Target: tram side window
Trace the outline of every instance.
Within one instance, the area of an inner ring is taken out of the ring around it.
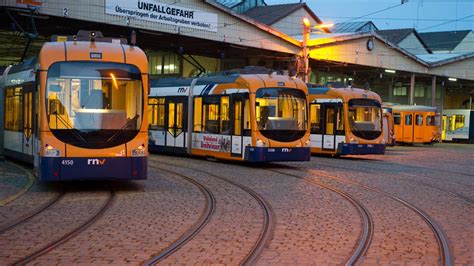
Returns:
[[[435,126],[435,117],[431,115],[430,115],[426,117],[426,125],[429,126]]]
[[[416,122],[415,120],[416,125],[420,126],[423,125],[423,115],[418,114],[417,116],[416,114]]]
[[[219,133],[219,102],[212,102],[210,103],[203,103],[203,119],[204,131],[208,133]]]
[[[249,99],[247,99],[245,100],[244,111],[244,134],[246,135],[250,135],[251,124],[250,119],[250,103]]]
[[[343,116],[344,118],[343,113],[343,108],[342,106],[338,106],[337,119],[337,131],[343,131],[344,129]]]
[[[242,114],[241,116],[242,110],[242,101],[235,101],[234,104],[233,108],[234,116],[234,124],[233,135],[241,135],[242,131],[242,125],[241,127],[242,119]]]
[[[399,113],[395,113],[394,116],[394,125],[400,125],[401,123],[401,117]]]
[[[412,116],[410,113],[409,115],[405,115],[405,125],[410,125],[414,124],[412,122]]]
[[[222,98],[221,96],[220,111],[220,133],[225,134],[230,134],[230,113],[229,96],[223,96]]]
[[[22,101],[23,103],[22,94],[22,87],[18,87],[14,88],[7,88],[5,94],[5,130],[11,131],[15,131],[20,132],[21,119],[23,116]]]
[[[194,124],[193,131],[196,132],[201,132],[202,130],[202,97],[198,97],[194,98]]]
[[[164,115],[165,107],[165,99],[163,98],[149,98],[148,107],[148,115],[149,125],[150,129],[160,130],[164,129],[165,113]]]
[[[311,104],[310,107],[310,113],[311,133],[314,134],[320,134],[321,128],[321,123],[320,125],[321,120],[320,116],[321,114],[321,109],[320,104]]]

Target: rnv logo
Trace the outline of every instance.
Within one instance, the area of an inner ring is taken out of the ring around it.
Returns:
[[[282,152],[290,152],[291,150],[292,149],[286,148],[282,148]]]
[[[106,159],[88,159],[87,162],[88,165],[104,165],[106,161]]]

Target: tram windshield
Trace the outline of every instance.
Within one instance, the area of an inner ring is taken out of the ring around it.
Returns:
[[[382,131],[382,123],[381,114],[382,112],[380,104],[378,101],[367,99],[354,99],[349,101],[348,116],[350,127],[353,134],[361,138],[370,140],[375,139],[381,135]]]
[[[257,91],[256,96],[256,117],[258,128],[264,136],[277,141],[293,141],[299,139],[306,133],[307,125],[307,106],[306,95],[302,91],[293,89],[281,88],[262,88]]]
[[[135,137],[141,126],[142,119],[143,91],[140,70],[132,65],[116,63],[92,62],[59,62],[52,65],[48,71],[48,75],[46,91],[46,109],[49,126],[54,135],[62,141],[79,147],[96,148],[112,147],[128,141]]]

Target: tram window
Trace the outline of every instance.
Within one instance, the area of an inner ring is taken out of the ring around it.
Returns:
[[[434,126],[435,124],[435,120],[434,116],[427,116],[426,119],[426,125],[429,126]]]
[[[463,128],[465,123],[465,116],[463,115],[454,115],[455,119],[454,120],[454,124],[455,130],[461,128]]]
[[[334,125],[333,121],[334,121],[335,110],[332,108],[327,108],[326,111],[326,130],[325,134],[329,134],[330,135],[334,134]]]
[[[23,114],[22,104],[23,100],[22,93],[22,87],[18,87],[14,88],[7,88],[5,95],[5,130],[12,131],[20,131],[20,127]]]
[[[242,101],[235,101],[234,104],[233,108],[234,112],[234,130],[233,134],[236,135],[241,135],[242,131]]]
[[[221,96],[220,111],[220,132],[224,134],[230,134],[230,119],[229,96],[223,96],[222,98]]]
[[[148,107],[148,115],[149,125],[151,129],[164,129],[165,113],[165,99],[163,98],[149,98]]]
[[[208,133],[219,133],[219,104],[217,103],[211,103],[209,104],[204,104],[203,107],[203,119],[204,131]]]
[[[415,120],[416,125],[420,126],[423,125],[423,115],[418,114],[417,116],[416,114],[416,122]]]
[[[321,122],[321,116],[320,118],[321,113],[321,109],[320,104],[311,104],[310,107],[310,113],[311,133],[316,134],[320,133],[321,127],[320,120]]]
[[[177,130],[178,128],[177,133],[179,134],[183,128],[183,119],[184,107],[183,103],[176,103],[176,117],[175,126]]]
[[[343,115],[343,108],[342,106],[338,106],[337,119],[337,126],[336,130],[338,131],[342,131],[344,130]]]
[[[194,98],[194,124],[193,131],[196,132],[201,132],[202,130],[202,97],[198,97]]]
[[[401,123],[401,117],[399,113],[394,113],[394,125],[400,125]]]
[[[412,116],[410,113],[409,115],[405,115],[405,125],[410,125],[414,124],[412,122]]]
[[[249,99],[247,99],[245,100],[244,109],[244,135],[249,136],[250,136],[251,123],[250,120],[250,103]]]

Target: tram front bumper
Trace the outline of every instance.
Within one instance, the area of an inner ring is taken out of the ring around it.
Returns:
[[[125,157],[117,158],[113,157],[101,158],[84,158],[70,157],[66,158],[62,157],[41,157],[40,162],[39,177],[40,181],[55,181],[78,180],[133,180],[146,179],[147,175],[147,157]]]
[[[378,154],[384,154],[385,152],[385,144],[357,144],[341,143],[338,145],[338,149],[337,154],[344,155],[359,155]]]
[[[288,161],[309,161],[311,157],[311,153],[310,148],[302,147],[285,148],[277,147],[279,148],[259,147],[251,147],[247,146],[245,149],[245,161],[254,162],[265,162]]]

